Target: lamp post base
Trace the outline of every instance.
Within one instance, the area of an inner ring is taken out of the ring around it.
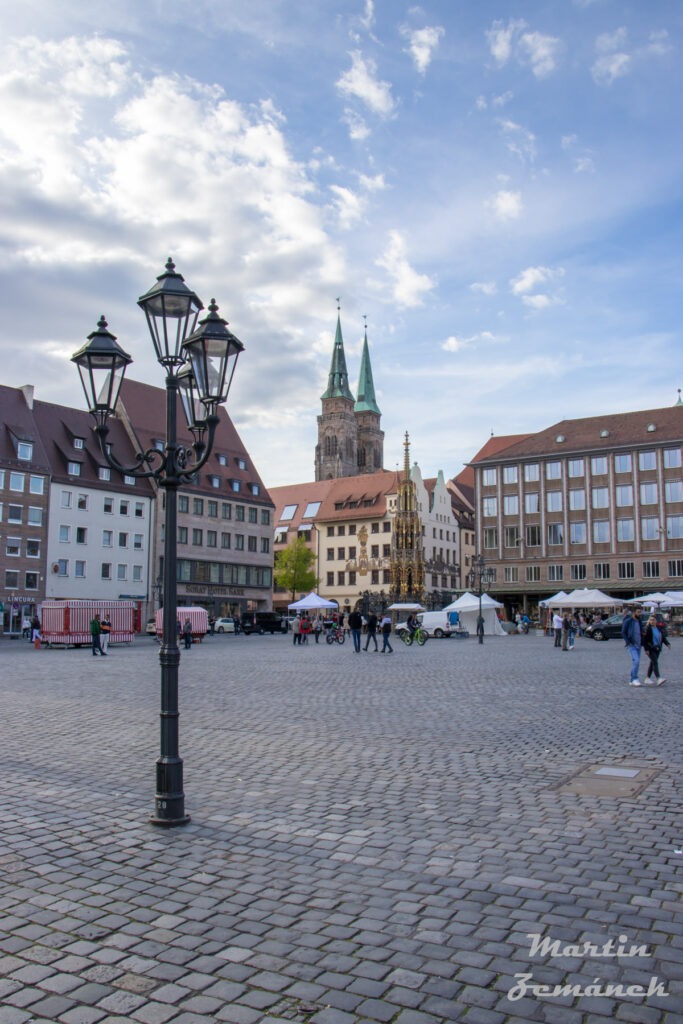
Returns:
[[[149,823],[158,827],[163,827],[170,828],[185,825],[191,821],[191,817],[187,815],[177,818],[160,817],[155,814],[149,817]]]
[[[154,814],[149,818],[150,823],[162,827],[173,827],[187,824],[190,820],[190,816],[185,813],[183,785],[183,761],[178,757],[160,758],[156,763],[157,781]]]

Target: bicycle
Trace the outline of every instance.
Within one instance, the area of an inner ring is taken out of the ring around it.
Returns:
[[[345,635],[343,630],[340,626],[329,629],[326,635],[326,641],[328,644],[332,644],[336,642],[343,645],[345,641]]]
[[[414,640],[418,646],[424,646],[429,638],[428,634],[423,627],[418,625],[412,634],[408,629],[401,631],[401,638],[406,646],[411,646]]]

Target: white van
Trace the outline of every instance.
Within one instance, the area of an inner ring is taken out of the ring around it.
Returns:
[[[423,627],[430,637],[440,638],[443,637],[450,637],[455,630],[448,620],[448,614],[444,611],[427,612],[419,613],[417,617]]]

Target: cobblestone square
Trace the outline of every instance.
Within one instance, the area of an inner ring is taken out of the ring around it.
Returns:
[[[682,641],[675,638],[663,657],[664,686],[629,688],[629,658],[621,642],[579,640],[574,652],[561,652],[540,636],[429,642],[423,650],[394,642],[395,654],[353,653],[352,644],[292,646],[291,637],[212,637],[182,655],[180,671],[181,748],[190,825],[167,832],[150,826],[159,731],[159,648],[146,637],[95,662],[87,649],[34,651],[29,644],[0,640],[0,742],[3,788],[0,882],[0,1024],[135,1022],[161,1024],[308,1022],[323,1024],[547,1021],[562,1024],[617,1021],[672,1024],[683,1020],[682,834],[680,816]],[[600,793],[580,793],[572,781],[591,765],[650,771],[636,795],[603,775]],[[573,986],[567,994],[549,995],[555,985]],[[639,986],[650,995],[625,994],[626,986]]]

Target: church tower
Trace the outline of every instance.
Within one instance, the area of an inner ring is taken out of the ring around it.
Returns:
[[[418,513],[417,505],[416,486],[411,477],[409,453],[409,437],[406,431],[404,444],[405,452],[403,477],[398,487],[397,506],[393,524],[391,552],[391,583],[393,600],[399,602],[412,602],[421,603],[424,595],[425,583],[425,565],[421,523]]]
[[[318,441],[315,451],[315,481],[352,476],[357,474],[357,424],[354,412],[354,399],[349,386],[339,312],[327,388],[322,396],[322,414],[318,416]]]
[[[354,408],[357,425],[357,474],[372,473],[383,467],[383,451],[384,433],[380,428],[381,413],[376,400],[367,336],[367,324],[366,324],[358,386],[357,398]]]

